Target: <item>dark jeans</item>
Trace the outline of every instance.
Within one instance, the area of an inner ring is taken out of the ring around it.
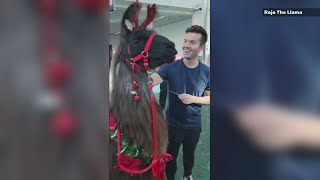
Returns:
[[[177,165],[176,161],[179,151],[181,144],[183,144],[183,160],[184,172],[184,176],[190,176],[192,173],[192,169],[194,165],[194,154],[197,144],[199,140],[201,129],[184,129],[172,127],[169,126],[169,143],[168,147],[167,152],[173,156],[173,160],[169,161],[166,168],[166,172],[167,180],[174,180],[177,169]]]
[[[167,83],[168,82],[164,81],[160,84],[160,88],[159,103],[161,107],[163,111],[164,109],[166,104],[167,94],[168,93],[167,88]]]

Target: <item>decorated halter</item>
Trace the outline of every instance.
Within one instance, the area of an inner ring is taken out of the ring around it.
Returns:
[[[129,63],[130,63],[131,67],[132,75],[132,85],[133,89],[131,92],[131,94],[137,102],[141,100],[141,96],[138,93],[139,86],[140,87],[135,78],[135,74],[136,68],[142,71],[148,72],[148,74],[150,74],[150,70],[148,58],[149,52],[150,47],[154,38],[156,34],[152,33],[149,37],[144,49],[140,54],[133,58],[128,59],[124,58],[123,60]],[[139,16],[142,6],[142,4],[138,2],[138,0],[135,2],[138,3],[138,8],[133,20],[135,27],[136,30],[145,30],[150,23],[151,23],[155,16],[156,9],[155,4],[151,6],[149,4],[147,7],[147,15],[146,19],[139,28],[139,26],[138,20],[139,22]],[[136,63],[141,60],[143,60],[143,67],[140,66]],[[130,49],[130,45],[128,42],[128,52],[129,58],[131,55]],[[148,78],[149,85],[152,85],[152,80],[149,76]],[[152,90],[152,86],[150,87]]]
[[[155,101],[154,96],[152,91],[153,85],[153,81],[151,77],[150,78],[149,53],[150,47],[154,38],[157,35],[153,32],[149,37],[143,51],[139,54],[133,58],[123,58],[123,60],[131,65],[132,79],[132,84],[133,90],[130,92],[137,104],[141,99],[141,97],[138,93],[139,85],[136,80],[135,73],[137,69],[148,73],[148,82],[150,90],[150,98],[152,118],[152,123],[154,139],[154,153],[150,156],[152,159],[151,163],[145,168],[140,170],[136,167],[128,166],[128,161],[130,165],[137,163],[132,159],[127,157],[129,156],[122,155],[121,140],[124,134],[117,128],[112,112],[109,117],[109,121],[111,122],[110,130],[114,130],[115,132],[114,136],[117,136],[117,163],[116,168],[127,173],[131,175],[135,175],[145,173],[151,169],[155,180],[159,179],[161,180],[165,180],[164,173],[165,166],[166,162],[172,160],[172,156],[166,153],[160,156],[158,154],[158,143],[156,123],[155,108]],[[138,25],[138,19],[139,13],[141,9],[141,3],[139,3],[138,11],[135,15],[134,20],[135,25],[135,29],[141,30],[145,30],[147,26],[151,23],[155,15],[155,5],[147,7],[147,18],[139,28]],[[129,57],[131,56],[130,48],[130,44],[128,44],[128,53]],[[143,61],[143,67],[136,63],[141,60]],[[127,162],[127,165],[124,165],[123,161]]]
[[[137,102],[141,100],[141,96],[137,92],[140,86],[137,82],[135,76],[135,74],[136,68],[142,71],[145,71],[149,73],[147,74],[150,74],[150,69],[148,60],[149,50],[153,40],[155,36],[155,34],[154,33],[149,36],[149,37],[145,47],[143,51],[138,55],[133,58],[128,59],[126,58],[122,59],[126,62],[130,63],[131,67],[132,77],[132,84],[133,90],[131,91],[131,95],[133,95],[135,101],[137,101]],[[151,90],[153,88],[152,85],[153,81],[151,77],[149,75],[148,77],[148,82]],[[137,62],[141,60],[143,60],[143,66],[138,65]],[[130,49],[130,44],[128,44],[128,52],[129,56],[131,56]]]

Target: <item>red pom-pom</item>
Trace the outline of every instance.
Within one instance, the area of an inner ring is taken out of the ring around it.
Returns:
[[[46,65],[47,75],[47,79],[49,86],[57,88],[58,87],[60,87],[64,85],[70,80],[71,76],[71,70],[70,68],[65,62],[61,61],[53,60],[55,61],[48,61]]]
[[[53,117],[52,122],[52,127],[53,131],[57,136],[62,137],[66,137],[70,136],[74,134],[77,128],[77,122],[75,118],[74,114],[68,111],[63,111],[59,112]]]
[[[133,87],[135,90],[139,88],[139,84],[135,82],[133,83]]]
[[[134,100],[138,102],[139,101],[141,100],[141,96],[137,95],[135,95],[134,98]]]

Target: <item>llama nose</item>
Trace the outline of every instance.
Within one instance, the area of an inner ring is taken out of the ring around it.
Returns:
[[[174,50],[174,54],[178,54],[177,50],[175,48]]]
[[[175,44],[173,42],[169,42],[167,46],[167,48],[175,48]]]

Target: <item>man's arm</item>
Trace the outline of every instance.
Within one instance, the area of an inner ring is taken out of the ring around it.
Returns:
[[[185,104],[191,104],[193,103],[201,105],[209,105],[210,103],[210,91],[206,90],[205,92],[205,96],[203,97],[191,96],[193,95],[187,94],[182,94],[178,95],[179,99]]]
[[[301,134],[300,139],[298,136],[298,144],[303,147],[320,150],[320,117],[318,116],[306,116],[300,118],[304,118],[304,121],[299,123],[301,123],[300,129],[298,130],[302,131]]]
[[[151,77],[153,80],[153,86],[159,85],[159,84],[163,82],[163,80],[158,73],[156,73],[156,72],[152,74]]]
[[[195,104],[204,105],[210,105],[210,91],[206,90],[205,92],[205,96],[203,97],[197,97],[195,96],[194,102]]]
[[[308,149],[320,150],[320,116],[311,114],[294,111],[281,106],[271,105],[257,104],[250,106],[241,108],[236,111],[237,123],[240,128],[259,146],[267,150],[274,151],[283,151],[298,147]]]

